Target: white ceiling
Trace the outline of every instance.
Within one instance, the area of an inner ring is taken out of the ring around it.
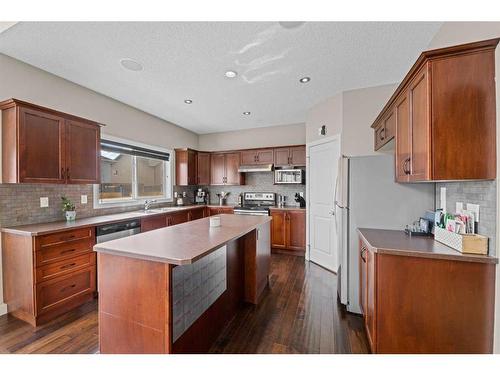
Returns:
[[[143,23],[131,22],[20,22],[0,34],[0,52],[35,66],[200,134],[223,131],[304,122],[308,110],[317,103],[341,91],[400,81],[421,52],[426,48],[442,23],[418,22],[307,22],[298,28],[287,29],[274,22],[147,22]],[[141,72],[126,71],[118,62],[123,58],[133,58],[145,66]],[[234,79],[225,78],[224,72],[229,69],[235,70],[240,74]],[[304,76],[311,76],[311,81],[305,85],[297,81]],[[184,104],[184,99],[193,99],[193,105]],[[251,116],[243,116],[243,111],[251,111]]]

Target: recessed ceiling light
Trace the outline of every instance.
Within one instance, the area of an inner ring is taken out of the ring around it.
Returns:
[[[246,111],[242,113],[244,114],[242,115],[249,115],[252,113],[248,111]]]
[[[187,100],[184,100],[184,103],[188,104],[192,104],[193,101],[189,99],[185,99]]]
[[[235,78],[237,76],[237,72],[232,70],[229,70],[225,72],[225,76],[228,78]]]
[[[301,83],[307,83],[312,79],[309,77],[304,77],[299,80]]]
[[[279,22],[279,24],[280,26],[286,29],[292,29],[297,28],[303,25],[306,22],[300,21],[283,21]]]
[[[141,71],[143,70],[143,66],[138,62],[130,58],[123,58],[125,59],[121,59],[120,62],[123,67],[128,70],[135,71]]]

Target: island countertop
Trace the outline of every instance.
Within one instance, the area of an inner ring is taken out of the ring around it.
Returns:
[[[94,246],[94,252],[110,254],[177,265],[190,264],[227,243],[244,235],[272,220],[269,216],[236,215],[221,214],[221,227],[210,227],[209,222],[210,218],[204,218],[169,227],[154,230],[132,236],[106,242]]]
[[[358,228],[358,233],[371,248],[371,250],[377,253],[395,255],[454,260],[468,262],[491,263],[498,263],[498,259],[494,257],[490,256],[462,253],[447,246],[435,240],[431,237],[409,236],[402,231],[398,230],[386,230],[378,229]]]

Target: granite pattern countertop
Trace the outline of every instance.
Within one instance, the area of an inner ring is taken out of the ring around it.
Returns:
[[[209,227],[210,218],[205,218],[184,223],[171,227],[167,227],[95,245],[93,250],[99,253],[103,253],[177,265],[190,264],[231,241],[238,238],[271,221],[271,217],[267,216],[221,214],[221,227]]]
[[[435,240],[431,237],[411,236],[406,235],[404,231],[361,228],[358,228],[358,233],[369,246],[372,251],[379,254],[383,254],[429,258],[472,262],[489,263],[498,263],[498,259],[491,256],[478,255],[461,253]]]
[[[165,214],[174,213],[179,211],[202,207],[233,207],[231,206],[201,205],[190,205],[186,206],[157,208],[152,208],[147,212],[142,210],[126,212],[122,213],[96,216],[79,219],[72,222],[60,221],[44,223],[30,224],[18,226],[1,228],[2,232],[28,236],[35,236],[59,232],[67,230],[94,226],[114,223],[127,220]],[[162,209],[166,209],[163,212],[157,212]]]

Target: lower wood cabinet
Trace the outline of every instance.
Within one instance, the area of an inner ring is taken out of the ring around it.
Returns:
[[[306,242],[306,209],[271,209],[270,213],[272,218],[271,244],[273,249],[280,249],[295,253],[300,255],[304,255]]]
[[[200,219],[205,217],[206,215],[205,211],[205,207],[198,207],[200,208],[195,208],[188,211],[188,212],[189,218],[188,216],[189,221]]]
[[[93,248],[95,241],[95,232],[94,227],[89,227],[38,236],[21,235],[10,233],[2,233],[2,251],[4,287],[4,299],[10,313],[14,316],[36,326],[68,311],[94,298],[96,287],[96,258]]]
[[[435,353],[492,353],[493,343],[495,264],[445,259],[378,253],[360,236],[359,245],[360,302],[368,340],[372,353],[401,353],[412,354]]]
[[[208,215],[211,216],[222,214],[233,214],[234,212],[234,208],[232,207],[225,207],[209,206],[208,209]]]

